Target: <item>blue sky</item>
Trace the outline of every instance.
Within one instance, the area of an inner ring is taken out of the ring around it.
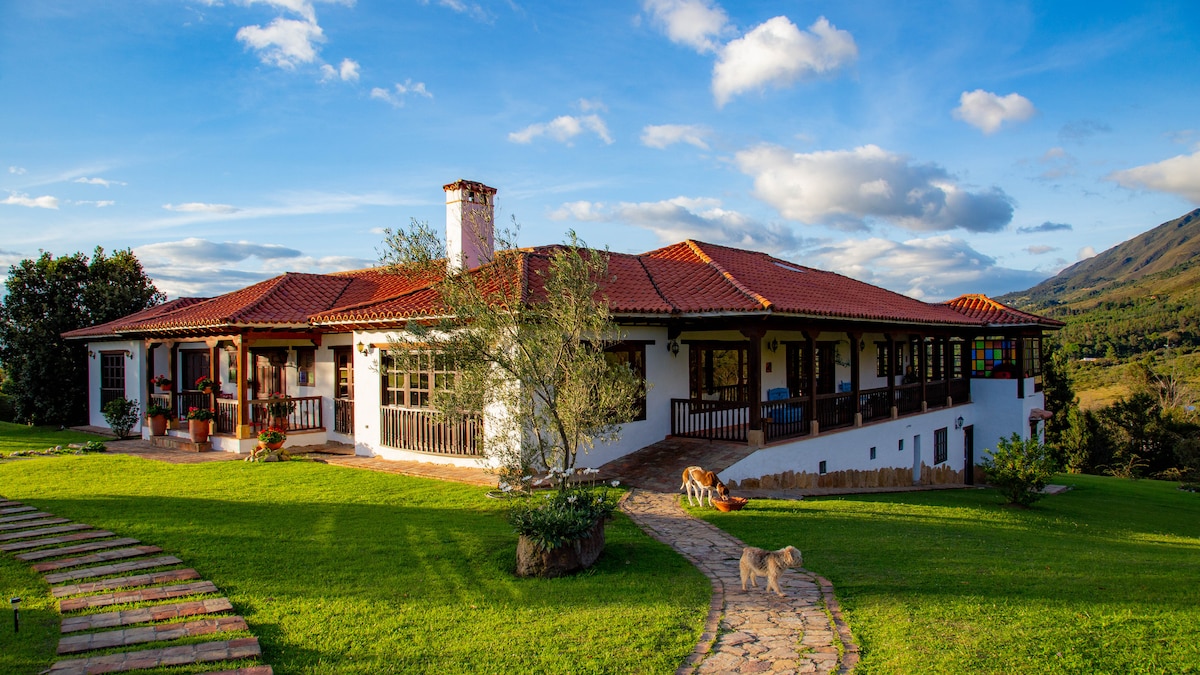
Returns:
[[[754,2],[659,0],[571,3],[372,0],[202,0],[102,2],[0,0],[0,266],[39,254],[131,247],[169,295],[215,295],[285,271],[324,272],[373,265],[384,229],[419,220],[444,223],[443,185],[463,177],[497,187],[499,219],[519,221],[523,246],[557,242],[572,227],[591,245],[638,253],[686,238],[749,248],[845,274],[926,300],[1024,289],[1067,266],[1200,205],[1200,4],[1193,2]]]

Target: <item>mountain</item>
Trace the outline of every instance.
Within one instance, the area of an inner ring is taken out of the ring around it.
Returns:
[[[1099,254],[1065,269],[1057,275],[1027,290],[1007,294],[998,298],[1001,302],[1025,309],[1045,309],[1071,304],[1075,310],[1164,293],[1193,295],[1200,286],[1200,265],[1195,264],[1200,252],[1200,208],[1180,217],[1162,224]]]

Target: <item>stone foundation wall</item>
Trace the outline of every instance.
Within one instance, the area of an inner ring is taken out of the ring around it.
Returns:
[[[911,467],[897,468],[883,468],[876,470],[850,470],[827,473],[823,475],[791,471],[763,476],[757,479],[746,479],[740,482],[734,480],[728,483],[729,489],[797,489],[842,488],[904,487],[913,485]],[[945,465],[933,467],[922,464],[920,485],[964,484],[964,473]]]

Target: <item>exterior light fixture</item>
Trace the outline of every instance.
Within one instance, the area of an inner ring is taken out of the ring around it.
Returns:
[[[960,416],[955,419],[955,429],[959,429],[963,428],[964,422],[964,417]]]
[[[357,348],[360,353],[364,355],[369,354],[370,350],[370,346],[361,341],[357,343]]]
[[[13,597],[10,601],[14,614],[14,633],[19,632],[19,609],[21,601],[21,597]]]
[[[779,346],[779,342],[777,339],[773,339],[767,343],[767,347],[772,353],[776,352]]]
[[[680,350],[680,344],[677,339],[673,339],[668,342],[667,347],[668,351],[676,358]]]
[[[865,340],[860,340],[860,352],[864,352],[865,350],[866,345],[865,344]]]
[[[134,359],[134,355],[132,351],[126,351],[125,354],[126,355],[127,359],[132,361]]]
[[[87,352],[89,358],[91,359],[95,359],[95,355],[96,356],[94,351],[89,349]]]

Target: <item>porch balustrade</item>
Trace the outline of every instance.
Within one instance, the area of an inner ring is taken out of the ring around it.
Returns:
[[[343,398],[336,398],[334,401],[334,411],[335,415],[334,426],[334,432],[342,434],[353,435],[354,425],[354,404],[352,400]]]
[[[251,415],[250,422],[255,434],[266,428],[273,426],[286,426],[285,431],[303,431],[324,429],[320,395],[310,397],[296,397],[285,399],[257,399],[249,401]]]
[[[749,406],[746,402],[690,399],[671,399],[671,416],[672,435],[706,439],[711,440],[746,441],[749,422]]]
[[[460,421],[451,422],[435,411],[384,405],[381,409],[381,444],[388,447],[442,455],[478,457],[482,454],[483,419],[481,415],[468,416]]]
[[[853,394],[843,393],[817,395],[816,404],[816,417],[821,431],[844,427],[853,426],[856,412]]]
[[[885,387],[871,390],[864,390],[860,392],[860,404],[862,415],[862,419],[864,423],[877,420],[891,418],[892,399],[889,395],[889,389]]]
[[[212,395],[197,391],[183,391],[175,393],[175,403],[174,408],[177,419],[182,420],[186,420],[189,409],[193,407],[200,408],[210,408],[212,405]]]
[[[928,382],[926,386],[926,397],[927,407],[931,409],[945,407],[948,391],[948,387],[946,381],[938,381],[934,382]]]
[[[949,396],[953,398],[953,403],[957,405],[969,402],[970,398],[970,387],[969,380],[965,378],[951,379],[948,388]]]
[[[795,437],[806,435],[810,432],[810,424],[806,409],[809,399],[802,397],[791,398],[762,402],[761,407],[761,413],[764,421],[763,428],[766,440]]]
[[[237,401],[226,399],[218,399],[216,403],[216,413],[214,433],[225,434],[232,434],[236,431],[238,417],[237,412]]]
[[[921,411],[922,405],[921,385],[917,383],[898,386],[895,393],[896,398],[895,403],[899,414],[903,415]]]

